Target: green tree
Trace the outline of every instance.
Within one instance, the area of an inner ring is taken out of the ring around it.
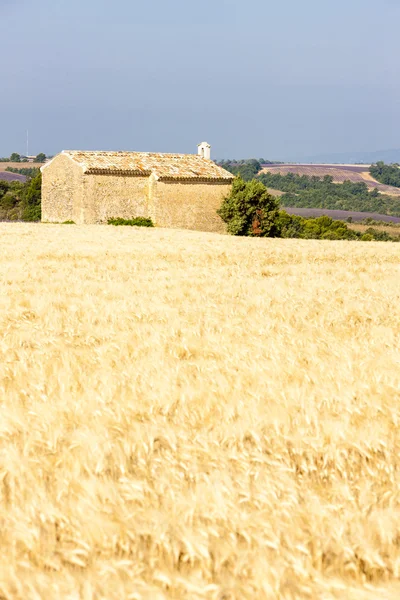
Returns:
[[[8,182],[5,181],[0,179],[0,199],[5,195],[9,188],[9,186]]]
[[[243,159],[235,161],[229,160],[222,161],[218,164],[236,176],[241,177],[245,181],[249,181],[255,178],[261,169],[261,165],[259,161],[255,159]]]
[[[14,152],[14,153],[11,154],[10,159],[11,162],[21,162],[21,159],[20,154]]]
[[[371,165],[370,169],[370,173],[375,179],[381,183],[392,186],[400,187],[400,169],[398,164],[388,165],[381,161],[378,161],[375,165]]]
[[[29,181],[24,197],[23,202],[23,206],[22,219],[25,221],[37,221],[41,219],[41,188],[42,178],[40,170],[39,173]]]
[[[277,173],[267,172],[259,175],[258,179],[269,188],[280,190],[284,192],[280,199],[281,205],[285,207],[320,208],[335,210],[369,212],[396,216],[400,216],[400,196],[391,196],[379,193],[377,189],[370,191],[366,183],[346,181],[341,184],[334,184],[331,175],[321,178],[313,176],[312,177],[290,173],[283,175]],[[396,166],[397,170],[400,174],[400,169]]]
[[[279,216],[279,201],[275,197],[268,193],[267,189],[260,181],[254,180],[246,182],[239,177],[234,180],[230,195],[226,197],[217,213],[227,225],[227,229],[230,234],[235,235],[269,237],[275,237],[279,236],[278,218]]]
[[[44,153],[40,153],[36,156],[35,161],[35,162],[44,163],[46,160],[46,155]]]
[[[10,172],[24,175],[31,178],[37,175],[39,170],[38,168],[32,167],[25,167],[20,168],[12,167],[7,167],[5,172]]]

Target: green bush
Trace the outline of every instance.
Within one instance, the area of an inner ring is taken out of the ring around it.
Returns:
[[[14,182],[0,181],[0,218],[8,220],[40,221],[41,217],[41,189],[42,179],[41,172],[36,170],[33,177],[25,183],[19,182]]]
[[[231,193],[226,197],[217,213],[227,225],[228,232],[233,235],[238,235],[268,237],[275,237],[279,236],[279,230],[277,225],[277,221],[279,216],[279,200],[270,194],[262,183],[256,180],[245,182],[241,177],[237,177],[234,181],[232,186]]]
[[[334,220],[330,217],[307,218],[296,215],[291,215],[283,210],[279,210],[278,200],[269,194],[263,184],[259,181],[253,180],[248,183],[237,177],[233,184],[231,193],[223,202],[221,207],[217,212],[226,223],[228,232],[234,235],[255,236],[328,240],[395,241],[400,241],[398,236],[392,237],[386,232],[369,227],[364,234],[350,229],[344,221]]]
[[[76,223],[72,220],[67,220],[61,223],[62,224],[74,224]]]
[[[30,222],[36,222],[41,220],[41,209],[40,205],[38,206],[27,206],[23,209],[21,217],[23,221]]]
[[[3,209],[8,210],[14,208],[14,207],[17,202],[17,200],[15,196],[9,192],[8,191],[5,195],[0,198],[0,207]]]
[[[27,221],[39,221],[41,218],[41,192],[42,176],[40,170],[37,175],[28,182],[22,202],[23,207],[22,216],[22,220]]]
[[[130,226],[155,227],[151,219],[151,218],[138,217],[130,219],[116,218],[112,218],[108,219],[108,225],[120,226],[124,225],[126,226]]]
[[[341,221],[337,221],[327,216],[323,216],[316,218],[306,218],[296,215],[291,215],[281,210],[278,222],[281,237],[287,238],[287,237],[307,239],[342,240],[355,240],[359,238],[359,233],[348,228],[345,222]]]
[[[365,234],[373,236],[374,240],[379,241],[394,241],[394,238],[389,234],[385,231],[378,230],[374,228],[370,227],[365,231]],[[395,237],[398,239],[398,236]]]
[[[400,169],[398,164],[388,165],[381,161],[380,161],[370,167],[370,174],[378,181],[383,184],[389,185],[391,186],[400,187]]]

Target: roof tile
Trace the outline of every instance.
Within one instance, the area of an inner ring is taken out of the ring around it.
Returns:
[[[85,174],[111,174],[147,176],[154,174],[159,180],[216,180],[229,182],[233,180],[234,176],[213,162],[198,155],[186,154],[172,154],[129,152],[85,151],[62,151],[75,162],[81,165]]]

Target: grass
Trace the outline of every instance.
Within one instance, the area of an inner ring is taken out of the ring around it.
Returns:
[[[6,599],[160,600],[397,599],[400,594],[399,426],[400,420],[400,314],[399,257],[397,244],[235,238],[203,233],[124,227],[0,224],[0,399],[0,597]]]

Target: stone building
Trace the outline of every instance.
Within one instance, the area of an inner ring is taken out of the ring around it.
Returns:
[[[221,232],[225,230],[225,225],[216,213],[224,197],[230,192],[233,175],[215,164],[210,158],[210,146],[205,142],[198,146],[198,155],[89,151],[64,151],[42,167],[42,222],[60,222],[71,220],[78,224],[105,223],[112,217],[120,217],[128,219],[139,216],[150,217],[157,226]]]

